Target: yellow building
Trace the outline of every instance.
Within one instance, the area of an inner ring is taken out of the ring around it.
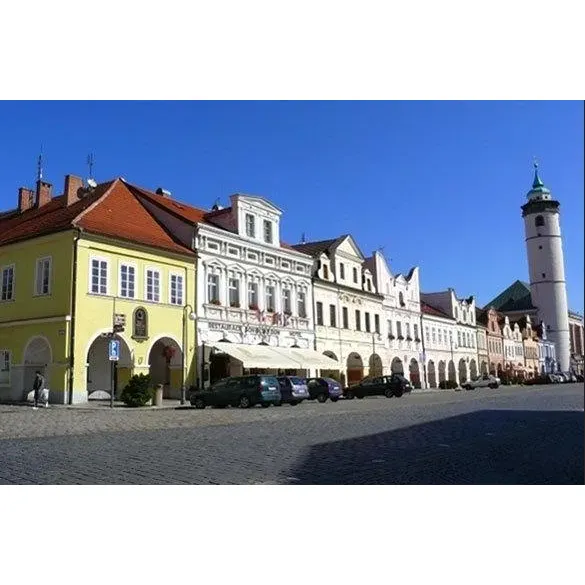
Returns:
[[[181,386],[195,383],[195,328],[193,308],[195,304],[195,253],[177,241],[149,213],[121,179],[94,186],[84,185],[80,178],[67,175],[63,195],[53,198],[50,183],[38,181],[36,191],[20,188],[17,209],[0,214],[0,401],[21,401],[31,389],[35,372],[43,370],[48,381],[51,403],[82,403],[96,392],[120,391],[134,373],[150,373],[153,383],[164,383],[166,397],[179,397]],[[120,359],[113,368],[109,359],[108,349],[114,323],[125,321],[124,330],[114,334],[120,342]]]

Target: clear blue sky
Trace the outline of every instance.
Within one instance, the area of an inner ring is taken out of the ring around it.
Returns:
[[[87,175],[86,156],[92,151],[95,158],[95,177],[99,182],[117,176],[147,187],[165,186],[178,198],[209,209],[218,196],[225,206],[230,194],[237,191],[265,196],[283,209],[282,238],[291,244],[299,241],[303,231],[311,241],[349,233],[353,234],[365,255],[382,246],[394,272],[404,272],[419,264],[423,291],[431,292],[453,286],[459,296],[475,295],[480,306],[518,278],[528,280],[521,209],[533,178],[532,157],[539,159],[542,180],[560,201],[570,308],[583,312],[584,223],[583,102],[32,102],[0,103],[0,209],[15,207],[18,186],[34,184],[36,159],[42,142],[45,160],[44,176],[60,194],[65,173]]]

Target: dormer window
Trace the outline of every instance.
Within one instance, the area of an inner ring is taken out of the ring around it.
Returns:
[[[401,307],[405,307],[404,296],[402,292],[399,292],[399,304]]]
[[[266,243],[272,244],[273,242],[273,235],[272,222],[268,220],[264,220],[264,239]]]
[[[343,263],[340,263],[339,266],[339,275],[341,280],[345,280],[345,267]]]
[[[255,236],[255,217],[251,214],[246,214],[245,216],[246,230],[246,235],[249,237],[254,238]]]
[[[372,284],[370,279],[367,279],[367,290],[370,291],[372,290]]]
[[[328,266],[325,264],[323,264],[323,278],[325,279],[329,279],[329,273]]]
[[[356,267],[354,267],[353,270],[353,279],[354,283],[358,284],[358,271]]]

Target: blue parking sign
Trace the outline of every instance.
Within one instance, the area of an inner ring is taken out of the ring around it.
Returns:
[[[118,361],[119,359],[120,347],[120,341],[118,340],[110,340],[109,345],[109,360],[112,361]]]

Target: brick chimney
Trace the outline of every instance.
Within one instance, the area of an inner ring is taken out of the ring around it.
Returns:
[[[35,202],[35,195],[33,190],[23,187],[19,188],[19,194],[18,209],[20,213],[22,213],[30,209],[34,206]]]
[[[52,198],[52,185],[49,183],[38,179],[37,184],[37,197],[36,206],[40,208],[50,202]]]
[[[65,205],[69,206],[76,202],[80,200],[79,193],[83,186],[83,180],[77,176],[71,175],[66,175],[65,178],[64,191],[65,201]]]

